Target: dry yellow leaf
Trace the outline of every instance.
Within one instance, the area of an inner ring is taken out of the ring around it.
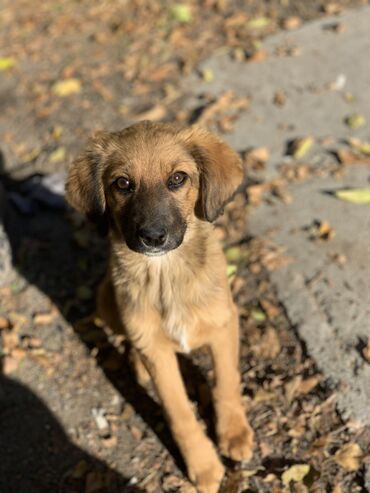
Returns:
[[[301,482],[309,472],[311,467],[307,464],[297,464],[292,466],[288,469],[282,474],[282,480],[283,484],[287,486],[292,482]]]
[[[13,67],[16,63],[16,60],[12,57],[3,57],[5,58],[0,58],[0,71],[4,71],[8,70]]]
[[[365,188],[363,189],[355,189],[339,190],[335,192],[335,196],[340,199],[356,204],[370,204],[370,188]]]
[[[334,458],[335,462],[345,469],[347,471],[357,471],[361,465],[363,453],[359,445],[355,443],[348,443],[342,447],[335,453]]]
[[[301,138],[299,138],[294,140],[291,144],[291,155],[296,159],[300,159],[304,156],[306,155],[306,154],[312,146],[314,142],[314,141],[313,137],[309,136]]]
[[[354,129],[364,126],[366,124],[366,120],[364,116],[360,114],[355,113],[351,115],[347,117],[346,116],[345,122],[349,128]]]
[[[73,94],[79,93],[81,90],[81,82],[79,79],[75,78],[70,78],[60,81],[56,82],[52,87],[52,92],[56,95],[61,97],[65,97],[70,95]]]

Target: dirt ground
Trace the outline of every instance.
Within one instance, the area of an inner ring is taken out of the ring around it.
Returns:
[[[107,245],[92,226],[74,212],[39,203],[25,214],[12,202],[5,226],[11,238],[13,259],[17,273],[13,282],[0,290],[0,324],[2,367],[0,391],[0,493],[194,492],[186,477],[183,463],[169,433],[153,390],[148,394],[136,384],[128,365],[126,349],[120,338],[102,329],[94,316],[94,289],[105,268]],[[98,128],[116,129],[142,119],[204,123],[222,134],[230,131],[237,116],[248,107],[248,101],[227,97],[221,102],[208,101],[206,96],[194,113],[183,106],[188,90],[183,83],[184,77],[193,72],[205,80],[214,74],[197,70],[198,62],[215,50],[223,50],[246,63],[256,63],[264,56],[263,37],[279,29],[294,29],[305,21],[368,2],[354,1],[248,1],[209,0],[179,4],[173,2],[119,1],[46,1],[36,5],[24,0],[4,1],[0,11],[0,81],[1,179],[10,197],[25,195],[25,177],[62,171],[90,132]],[[230,493],[253,492],[292,492],[352,493],[365,491],[364,467],[370,452],[370,430],[342,420],[337,412],[335,386],[320,375],[278,302],[269,282],[269,272],[285,261],[283,253],[263,238],[251,238],[248,234],[247,214],[260,190],[251,182],[228,208],[216,227],[229,262],[231,286],[241,314],[241,367],[245,405],[256,436],[255,456],[249,464],[226,463],[229,470],[221,491]],[[213,375],[206,350],[197,352],[191,360],[181,357],[181,365],[194,406],[212,437],[214,433],[209,387]],[[260,156],[252,162],[257,167],[264,158]]]

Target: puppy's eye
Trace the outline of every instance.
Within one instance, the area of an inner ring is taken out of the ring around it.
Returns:
[[[126,192],[132,192],[134,189],[133,185],[128,178],[124,177],[120,177],[116,179],[115,184],[116,188],[121,191]]]
[[[169,179],[167,185],[170,190],[176,189],[181,187],[186,181],[188,177],[186,173],[182,172],[175,172]]]

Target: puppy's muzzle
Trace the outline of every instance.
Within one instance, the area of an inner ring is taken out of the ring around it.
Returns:
[[[165,228],[157,227],[148,227],[146,228],[139,228],[138,234],[140,241],[144,247],[152,249],[158,249],[162,247],[166,244],[168,237],[168,233]]]

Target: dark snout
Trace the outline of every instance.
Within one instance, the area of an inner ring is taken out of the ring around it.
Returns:
[[[186,223],[180,211],[171,197],[169,192],[163,191],[154,191],[148,190],[146,191],[133,195],[128,202],[122,215],[122,232],[125,240],[129,248],[137,252],[149,255],[160,255],[176,248],[182,243],[186,228]]]
[[[140,240],[145,247],[153,248],[160,247],[164,246],[167,240],[168,236],[168,231],[164,228],[160,226],[159,227],[153,226],[148,227],[139,229],[138,233]]]

